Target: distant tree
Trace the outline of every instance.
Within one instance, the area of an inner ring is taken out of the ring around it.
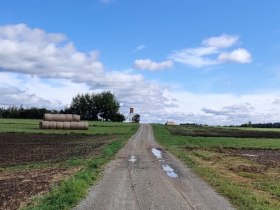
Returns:
[[[98,111],[96,107],[95,100],[96,95],[87,93],[85,94],[79,94],[73,98],[69,109],[65,109],[65,112],[68,113],[79,114],[83,120],[96,120],[97,118]]]
[[[241,127],[253,127],[253,125],[251,121],[249,121],[249,122],[241,125]]]
[[[116,113],[116,114],[112,116],[111,121],[116,122],[121,122],[125,121],[125,116],[119,113]]]
[[[248,127],[252,127],[252,122],[250,120],[248,123]]]
[[[99,114],[99,116],[106,120],[106,121],[110,120],[113,121],[113,117],[118,113],[120,107],[119,103],[115,97],[111,92],[103,92],[100,94],[96,95],[96,103]]]
[[[280,124],[279,122],[271,123],[251,123],[251,124],[248,122],[249,123],[241,124],[240,127],[246,127],[261,128],[280,128]]]
[[[34,107],[30,108],[25,108],[22,106],[10,106],[6,108],[1,108],[1,114],[0,114],[2,118],[8,118],[33,119],[42,119],[44,114],[47,113],[57,113],[57,111],[55,110],[48,110],[44,108],[38,108]]]
[[[139,114],[135,114],[132,118],[132,122],[134,122],[139,123],[140,121],[140,115]]]
[[[107,91],[104,92],[96,94],[90,94],[88,93],[75,96],[72,100],[70,107],[66,112],[74,113],[77,114],[81,115],[81,118],[87,120],[97,120],[98,116],[102,118],[107,121],[124,121],[124,116],[119,113],[119,109],[120,107],[119,103],[116,98],[111,92]]]

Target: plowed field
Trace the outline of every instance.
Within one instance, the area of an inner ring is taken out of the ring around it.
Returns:
[[[0,133],[0,209],[11,210],[17,209],[24,204],[30,202],[32,196],[40,194],[49,191],[52,186],[62,180],[79,170],[82,167],[75,167],[49,166],[45,168],[29,169],[23,169],[21,170],[17,168],[19,165],[23,165],[37,163],[54,163],[63,161],[74,158],[78,158],[96,155],[99,155],[104,145],[115,140],[116,136],[100,135],[91,136],[85,135],[64,135],[32,134],[10,133]],[[11,166],[15,168],[12,170],[7,170]]]

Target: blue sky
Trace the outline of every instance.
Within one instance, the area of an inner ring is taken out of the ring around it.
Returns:
[[[12,0],[0,2],[0,81],[0,103],[4,105],[11,104],[23,104],[27,106],[45,106],[49,108],[60,108],[70,103],[72,97],[78,93],[110,90],[114,92],[122,105],[121,111],[126,114],[131,105],[141,114],[143,122],[165,122],[170,119],[179,122],[192,122],[214,124],[239,124],[247,121],[260,122],[279,121],[280,87],[279,89],[280,71],[279,53],[280,51],[279,2],[275,0],[268,1],[246,1],[198,0],[194,1],[176,0],[155,1],[107,0],[53,1],[21,0]]]

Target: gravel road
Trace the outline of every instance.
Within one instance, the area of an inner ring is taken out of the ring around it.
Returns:
[[[146,124],[141,124],[139,129],[136,134],[132,136],[124,148],[117,154],[116,159],[109,163],[106,167],[103,178],[96,185],[91,188],[87,197],[78,206],[73,209],[78,210],[88,210],[92,209],[101,210],[128,210],[137,209],[145,210],[152,209],[159,210],[200,209],[218,210],[233,209],[227,200],[219,195],[203,181],[193,173],[177,159],[172,155],[165,151],[155,142],[152,127]]]

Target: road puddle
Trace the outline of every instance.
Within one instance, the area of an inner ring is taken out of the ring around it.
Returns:
[[[242,154],[243,156],[252,157],[257,157],[259,155],[249,154]]]
[[[133,155],[132,155],[128,161],[132,162],[133,163],[137,161],[136,157]]]
[[[175,170],[168,165],[166,164],[167,165],[162,165],[163,169],[169,177],[176,178],[178,178],[178,176],[175,172]]]
[[[160,150],[155,148],[152,148],[152,152],[155,157],[159,159],[163,158],[162,157],[162,154]]]
[[[171,177],[172,178],[178,178],[178,175],[173,168],[166,164],[164,164],[163,166],[162,164],[162,169],[166,172],[167,176]],[[152,148],[152,152],[154,156],[158,159],[159,159],[159,162],[163,162],[162,163],[166,161],[162,159],[162,154],[161,150],[160,150],[156,148]]]

